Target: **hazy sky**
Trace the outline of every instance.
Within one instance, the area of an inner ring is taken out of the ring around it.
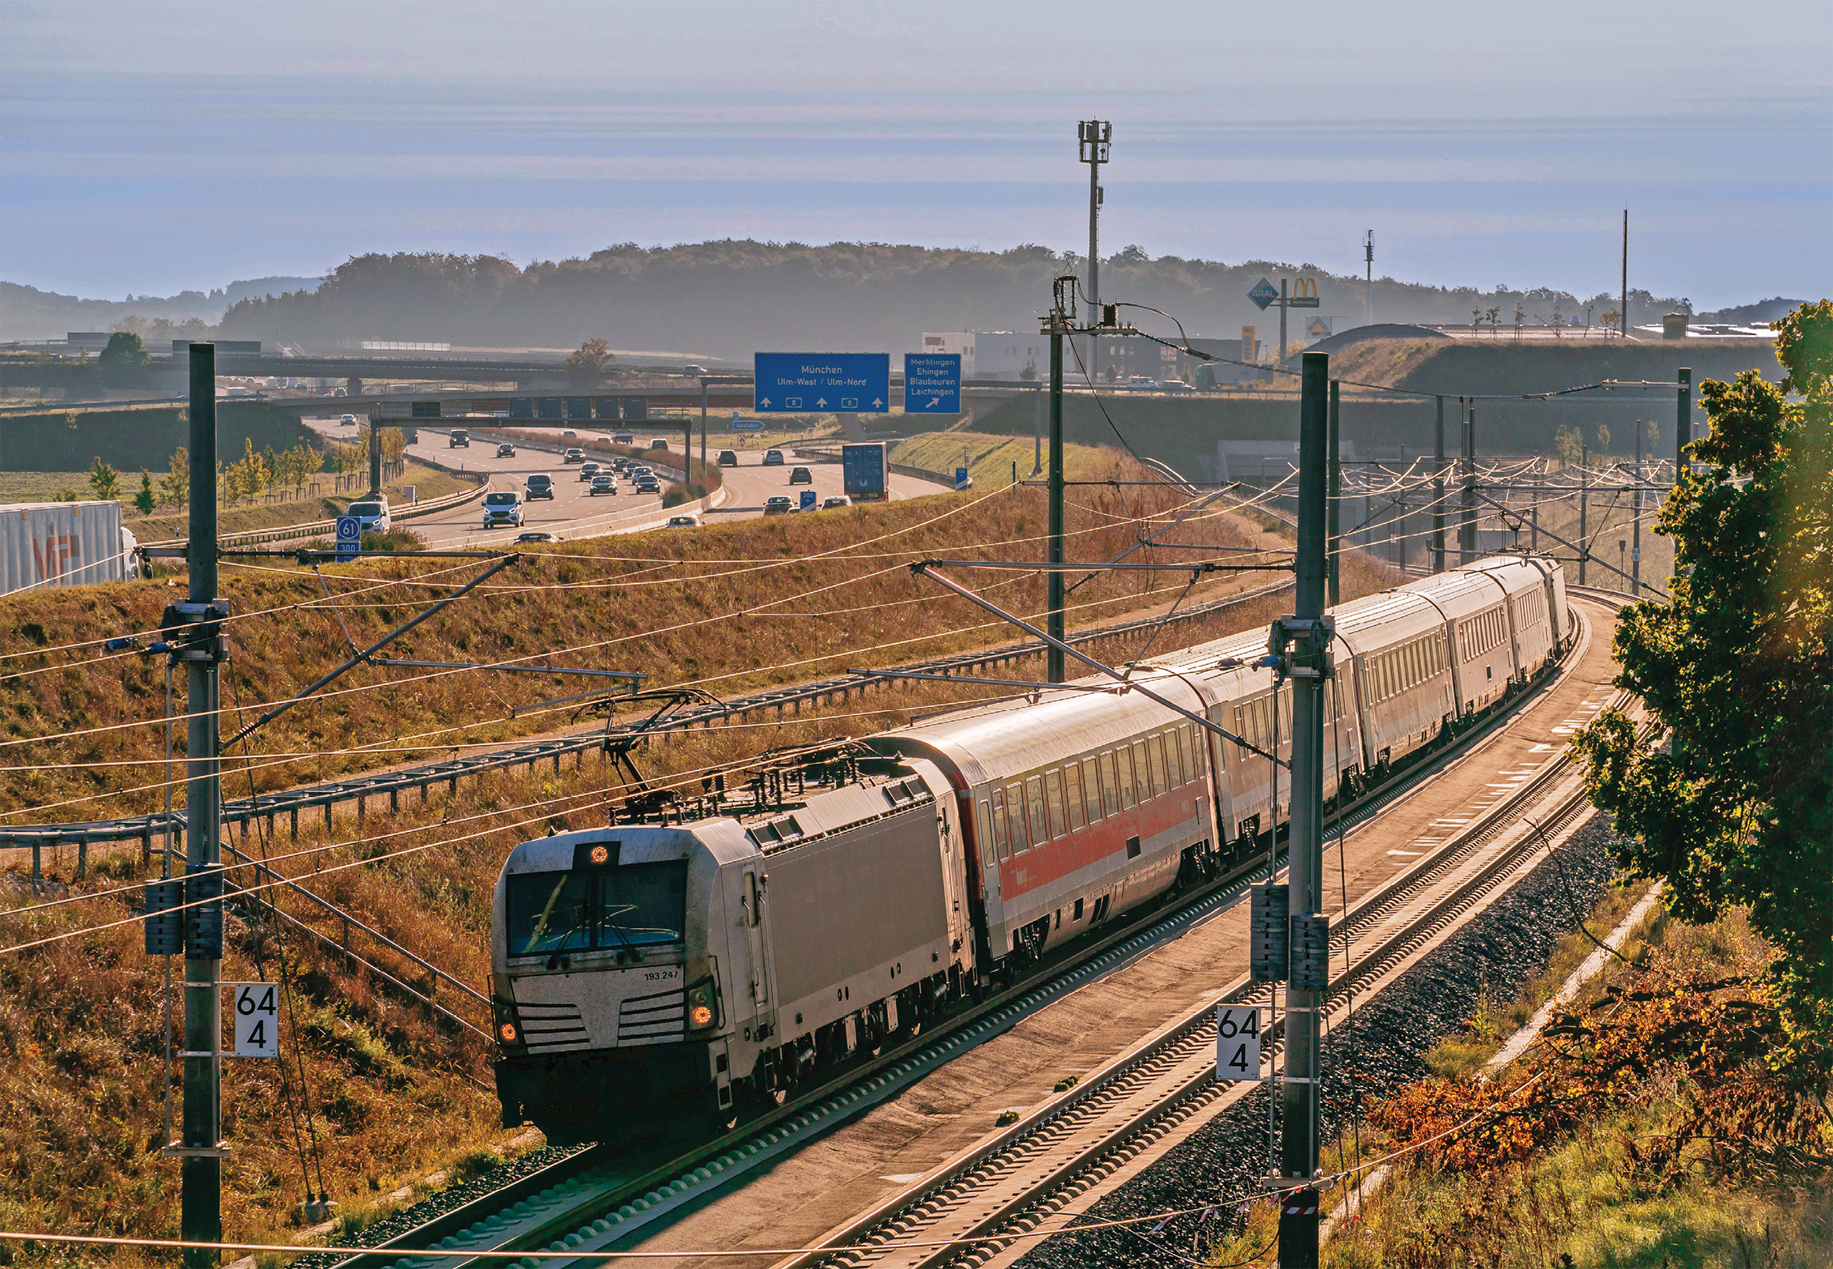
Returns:
[[[1616,285],[1621,209],[1631,209],[1631,284],[1712,307],[1769,296],[1833,294],[1833,3],[1637,3],[975,4],[563,3],[0,3],[0,278],[85,296],[163,293],[271,274],[319,274],[356,252],[430,249],[560,259],[626,240],[652,245],[720,236],[1086,249],[1086,169],[1076,162],[1075,119],[1114,121],[1102,245],[1232,261],[1267,257],[1360,273],[1362,231],[1376,231],[1376,273],[1440,284],[1558,285],[1584,296]]]

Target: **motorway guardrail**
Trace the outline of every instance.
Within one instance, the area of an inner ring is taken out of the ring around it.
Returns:
[[[334,518],[265,529],[219,534],[219,546],[248,545],[305,537],[334,532],[337,525]],[[397,520],[415,518],[465,504],[482,496],[489,486],[488,474],[474,473],[485,477],[481,483],[473,489],[413,504],[391,514]],[[168,548],[185,546],[187,538],[140,543],[141,548]]]
[[[335,806],[354,803],[360,824],[370,798],[387,796],[391,811],[399,809],[401,793],[419,789],[424,798],[432,786],[444,783],[455,794],[458,780],[525,764],[531,772],[540,761],[551,761],[557,771],[564,755],[573,755],[578,763],[589,750],[606,750],[638,734],[649,737],[700,728],[770,710],[800,712],[802,706],[890,685],[898,673],[966,674],[969,670],[994,668],[1044,653],[1042,641],[1030,640],[897,666],[892,673],[850,673],[752,693],[723,702],[684,708],[651,726],[636,723],[509,745],[504,748],[385,773],[224,800],[221,813],[226,824],[246,826],[256,819],[266,819],[271,833],[279,816],[286,816],[295,837],[301,812],[321,812],[328,829]],[[89,844],[140,840],[143,856],[150,856],[153,838],[167,831],[166,815],[157,813],[98,822],[0,826],[0,849],[32,849],[36,878],[43,847],[75,843],[83,861]],[[1085,647],[1128,638],[1159,624],[1184,624],[1287,589],[1294,583],[1284,580],[1186,607],[1171,615],[1152,615],[1070,634],[1067,642]],[[173,823],[182,831],[182,814],[173,814]]]

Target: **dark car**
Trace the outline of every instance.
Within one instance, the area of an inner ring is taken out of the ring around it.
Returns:
[[[558,544],[562,539],[554,533],[542,531],[530,531],[519,534],[515,540],[515,544]]]
[[[765,466],[778,465],[783,465],[785,461],[782,451],[778,449],[768,449],[763,457],[761,464]]]
[[[600,473],[601,469],[599,464],[595,462],[584,462],[579,469],[579,478],[581,482],[589,481]]]
[[[501,443],[497,449],[496,456],[500,458],[515,457],[516,455],[515,447],[509,443]]]
[[[804,484],[813,484],[812,474],[809,468],[802,466],[792,468],[788,481],[789,485]]]
[[[635,483],[635,491],[642,494],[659,494],[663,491],[660,483],[654,476],[646,476],[638,479]]]
[[[529,501],[542,497],[551,501],[556,497],[552,476],[546,473],[533,473],[526,478],[524,496]]]
[[[592,479],[588,492],[590,496],[595,496],[601,493],[615,495],[617,491],[615,479],[607,475],[599,475]]]
[[[735,451],[728,449],[720,451],[716,464],[723,467],[735,467],[739,465]]]
[[[793,509],[791,501],[786,495],[776,495],[766,499],[763,510],[765,516],[790,514]]]

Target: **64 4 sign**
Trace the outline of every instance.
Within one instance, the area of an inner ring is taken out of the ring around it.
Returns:
[[[250,1058],[279,1058],[278,1028],[277,985],[270,982],[224,983],[230,990],[233,1004],[234,1056]]]
[[[1219,1005],[1217,1009],[1217,1080],[1230,1082],[1262,1080],[1266,1078],[1261,1069],[1261,1016],[1259,1008]]]

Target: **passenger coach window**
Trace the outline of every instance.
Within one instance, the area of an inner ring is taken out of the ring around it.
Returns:
[[[1101,753],[1099,758],[1100,786],[1105,815],[1110,818],[1121,810],[1115,766],[1115,757],[1112,751]]]
[[[1116,776],[1120,799],[1120,806],[1123,811],[1132,809],[1136,803],[1132,764],[1131,750],[1122,744],[1115,749]]]
[[[1148,767],[1150,775],[1151,792],[1153,797],[1162,796],[1169,788],[1162,733],[1154,733],[1148,740]]]
[[[1062,772],[1058,769],[1052,769],[1046,773],[1045,779],[1049,832],[1052,839],[1060,838],[1066,835],[1067,829],[1065,814],[1062,778]]]
[[[984,867],[989,871],[998,863],[998,857],[993,818],[988,800],[982,798],[979,802],[978,828],[982,846]]]
[[[1005,799],[1003,790],[995,788],[991,793],[991,812],[988,818],[988,840],[994,844],[997,851],[996,858],[1002,861],[1009,857],[1010,853],[1007,829]]]
[[[1098,822],[1103,818],[1101,786],[1097,759],[1092,757],[1082,760],[1082,782],[1087,808],[1087,822],[1091,824]]]
[[[1163,733],[1166,758],[1167,788],[1174,788],[1184,783],[1182,764],[1178,752],[1177,733],[1174,728]]]
[[[1140,740],[1132,743],[1132,768],[1136,802],[1142,804],[1152,797],[1151,781],[1146,741]],[[1160,779],[1162,784],[1162,759]]]
[[[1079,764],[1072,762],[1063,767],[1063,774],[1068,825],[1071,832],[1079,831],[1085,826],[1083,793],[1081,786],[1081,769]]]
[[[1005,798],[1011,850],[1014,855],[1022,853],[1028,849],[1028,840],[1024,815],[1024,793],[1022,785],[1015,782],[1006,787]]]
[[[1043,781],[1041,777],[1034,776],[1027,779],[1025,788],[1026,796],[1026,806],[1030,825],[1029,840],[1032,847],[1040,846],[1048,842],[1048,828],[1044,802]]]
[[[1193,743],[1193,725],[1185,723],[1178,730],[1178,746],[1181,757],[1184,779],[1186,783],[1196,780],[1199,775],[1198,764],[1195,760],[1195,747]]]

